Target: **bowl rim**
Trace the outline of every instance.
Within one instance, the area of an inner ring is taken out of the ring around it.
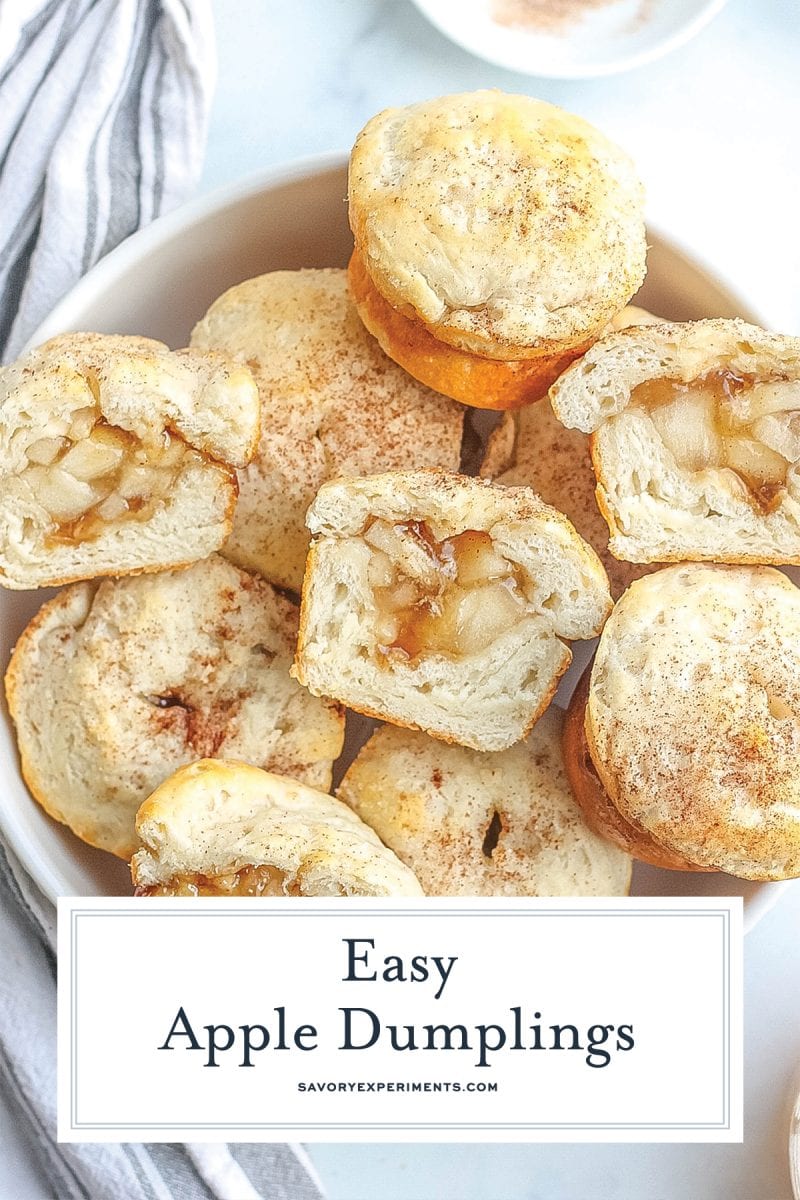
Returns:
[[[220,185],[180,205],[129,236],[97,262],[54,306],[25,342],[20,355],[65,329],[62,312],[67,312],[101,287],[108,286],[143,254],[157,249],[188,225],[196,223],[227,207],[270,188],[293,182],[328,171],[345,169],[349,161],[349,151],[329,150],[290,159],[246,174],[237,180]],[[771,323],[765,312],[754,308],[740,296],[737,286],[728,275],[677,236],[665,233],[660,223],[646,220],[647,231],[669,250],[688,260],[716,286],[730,295],[741,307],[744,319],[768,329]]]
[[[539,61],[535,67],[526,67],[513,56],[480,49],[476,41],[462,36],[439,17],[440,7],[438,0],[412,0],[416,7],[443,36],[474,56],[514,72],[544,79],[586,79],[599,78],[626,72],[648,64],[676,50],[696,36],[721,12],[729,0],[705,0],[698,10],[673,32],[658,39],[652,44],[639,50],[609,58],[591,65],[561,65],[557,67],[548,66],[546,62]],[[536,37],[535,33],[526,35],[534,44]],[[563,40],[566,45],[569,40],[568,34]]]
[[[62,313],[82,304],[100,288],[108,287],[143,255],[157,249],[186,227],[199,222],[223,209],[273,187],[298,181],[309,176],[341,168],[349,162],[349,154],[338,150],[328,151],[302,156],[250,172],[237,180],[220,185],[175,207],[146,226],[132,233],[99,260],[55,305],[26,341],[20,355],[63,330],[64,321]]]
[[[156,250],[188,227],[260,193],[282,185],[347,167],[348,154],[334,150],[293,159],[258,170],[185,203],[130,236],[98,262],[55,306],[26,343],[26,350],[72,325],[68,318],[70,311],[87,303],[97,291],[114,286],[118,279],[144,255]],[[3,805],[0,809],[0,827],[13,854],[51,901],[58,893],[57,874],[21,821],[17,819],[15,808]],[[665,248],[688,261],[741,308],[746,319],[763,323],[761,316],[741,299],[736,288],[714,267],[710,266],[692,249],[684,248],[679,240],[663,234],[659,228],[649,225],[649,230]],[[790,881],[777,881],[764,888],[745,914],[744,930],[748,933],[777,902]]]

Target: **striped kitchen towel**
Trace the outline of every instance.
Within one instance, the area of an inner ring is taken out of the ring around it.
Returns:
[[[301,1146],[279,1145],[56,1144],[56,1077],[55,1044],[56,1008],[55,911],[0,839],[0,1085],[12,1111],[18,1115],[19,1132],[35,1154],[42,1178],[47,1180],[54,1200],[322,1200],[323,1192],[308,1158]],[[14,1200],[35,1200],[18,1192]]]
[[[13,359],[50,309],[97,260],[127,236],[185,198],[195,186],[201,168],[214,66],[210,0],[0,0],[0,361]],[[58,1200],[321,1200],[322,1190],[303,1148],[284,1145],[172,1145],[58,1144],[56,1140],[56,1007],[55,912],[0,837],[0,1090],[15,1119],[17,1141],[28,1147],[48,1195]],[[17,1191],[13,1200],[33,1200]]]
[[[95,262],[128,235],[188,197],[201,171],[215,61],[209,0],[0,0],[0,362],[14,358],[51,308]]]

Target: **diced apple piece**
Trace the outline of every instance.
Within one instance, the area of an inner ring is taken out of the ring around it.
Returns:
[[[761,416],[777,412],[800,411],[800,380],[784,381],[754,383],[744,394],[747,402],[748,419],[753,420]]]
[[[495,551],[491,536],[484,532],[469,530],[452,539],[452,544],[457,566],[457,576],[459,584],[469,584],[508,576],[511,570],[509,562]]]
[[[375,635],[378,645],[385,646],[390,646],[394,643],[398,636],[399,628],[399,621],[396,615],[384,612],[378,616],[375,627]]]
[[[462,594],[458,602],[456,625],[456,643],[454,649],[461,655],[479,654],[500,636],[515,625],[523,615],[524,603],[508,586],[495,584],[474,588]]]
[[[146,499],[160,494],[160,472],[154,468],[126,463],[122,469],[117,489],[121,496],[127,500],[134,498],[142,498]]]
[[[112,445],[99,443],[89,437],[74,444],[64,456],[60,465],[79,480],[89,481],[107,474],[118,467],[122,460],[124,453],[123,449]]]
[[[98,423],[91,431],[91,440],[98,445],[119,449],[124,452],[131,449],[134,440],[131,434],[120,428],[102,423]]]
[[[752,433],[770,449],[779,454],[789,462],[797,462],[800,458],[800,413],[775,413],[758,418],[752,425]]]
[[[186,447],[180,438],[169,434],[165,435],[166,440],[164,448],[158,457],[158,463],[160,467],[170,469],[178,466],[185,455]]]
[[[452,584],[441,596],[429,598],[427,603],[419,604],[416,609],[401,615],[401,620],[405,616],[399,637],[400,644],[414,657],[419,653],[438,653],[451,654],[458,651],[458,635],[460,602],[464,592]]]
[[[679,395],[670,403],[652,410],[650,414],[656,429],[668,450],[672,453],[678,466],[692,470],[699,470],[719,462],[721,450],[721,440],[715,426],[715,405],[712,397],[699,391],[687,392]]]
[[[123,497],[116,493],[112,493],[96,506],[96,511],[99,517],[106,521],[114,521],[119,519],[125,515],[128,511],[128,506],[127,502]]]
[[[784,481],[788,462],[779,454],[755,439],[743,437],[730,437],[724,439],[724,462],[744,478],[747,483],[762,486],[766,484],[779,484]]]
[[[48,466],[55,461],[68,443],[65,437],[46,437],[37,440],[28,447],[26,453],[29,462],[40,465]]]
[[[447,569],[421,537],[417,536],[412,530],[398,523],[394,524],[381,520],[375,520],[366,531],[364,535],[366,541],[375,548],[383,551],[395,565],[401,566],[404,573],[430,587],[435,587],[441,574],[446,573]]]
[[[386,554],[379,550],[373,550],[368,563],[367,572],[368,585],[373,588],[387,588],[391,586],[394,580],[395,572],[390,559]]]
[[[73,441],[77,441],[87,438],[91,432],[97,420],[97,410],[92,406],[76,410],[72,413],[70,418],[69,435]]]
[[[401,577],[394,583],[381,591],[381,607],[388,612],[397,612],[401,610],[414,608],[420,601],[419,590],[413,581]]]
[[[365,541],[374,548],[382,551],[394,560],[401,558],[404,548],[400,533],[390,524],[381,520],[375,520],[369,525],[364,534]]]
[[[24,477],[29,484],[36,498],[52,517],[57,522],[66,522],[76,519],[92,507],[98,497],[93,488],[88,484],[78,480],[58,466],[47,467],[33,466],[27,470]]]

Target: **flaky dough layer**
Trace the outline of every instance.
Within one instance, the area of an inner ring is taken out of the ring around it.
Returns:
[[[285,875],[285,890],[306,895],[420,896],[423,892],[413,874],[343,802],[296,782],[242,763],[204,760],[181,769],[161,785],[139,809],[135,826],[143,847],[131,860],[133,883],[140,888],[169,884],[175,876],[219,876],[250,866],[268,866]]]

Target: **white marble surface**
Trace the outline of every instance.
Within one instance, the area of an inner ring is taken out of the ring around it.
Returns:
[[[800,334],[800,240],[798,233],[800,94],[800,12],[796,0],[734,0],[696,40],[668,58],[629,74],[592,82],[540,81],[485,64],[449,43],[405,0],[214,0],[221,67],[202,190],[232,181],[262,166],[326,149],[347,149],[364,121],[380,108],[450,91],[492,86],[535,94],[586,116],[635,155],[648,190],[650,219],[733,283],[773,328]],[[495,1146],[318,1146],[311,1151],[333,1200],[659,1200],[790,1200],[786,1146],[790,1098],[800,1065],[800,891],[794,885],[746,942],[746,1132],[744,1146]],[[50,1196],[0,1096],[0,1199],[41,1200]]]
[[[407,0],[215,0],[221,78],[212,119],[204,189],[228,181],[259,167],[323,149],[348,149],[361,125],[380,108],[439,94],[485,86],[528,92],[582,114],[629,150],[636,160],[648,189],[650,218],[737,284],[776,329],[800,334],[800,239],[797,234],[800,24],[797,0],[733,0],[693,42],[658,62],[620,76],[586,82],[538,80],[483,63],[443,38]]]
[[[329,1200],[620,1200],[791,1200],[788,1166],[788,1135],[791,1103],[800,1086],[800,885],[787,889],[784,897],[745,940],[745,1140],[742,1145],[718,1146],[643,1145],[427,1146],[311,1146],[309,1150],[329,1191]]]

